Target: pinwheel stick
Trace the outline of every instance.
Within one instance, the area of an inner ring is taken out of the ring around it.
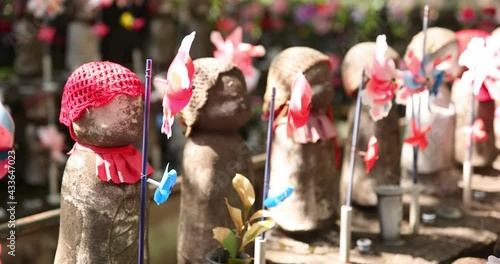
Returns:
[[[472,197],[471,192],[472,192],[471,185],[471,180],[473,169],[471,164],[473,153],[473,138],[472,127],[474,122],[475,116],[475,96],[473,90],[471,97],[470,108],[471,106],[470,115],[470,128],[471,130],[469,134],[469,141],[468,149],[467,158],[463,165],[463,183],[464,181],[463,198],[464,205],[467,209],[470,206]]]
[[[266,149],[266,160],[265,165],[264,184],[263,189],[262,210],[266,210],[264,201],[267,199],[269,191],[270,173],[270,162],[272,145],[273,135],[274,112],[276,88],[273,86],[271,93],[270,111],[269,116],[267,136]],[[263,232],[260,237],[255,240],[255,250],[254,254],[255,258],[254,261],[255,264],[266,264],[265,255],[265,232]]]
[[[144,264],[144,253],[145,231],[145,221],[147,193],[147,173],[148,145],[149,125],[150,107],[151,78],[152,74],[152,62],[151,58],[146,60],[145,81],[145,92],[144,115],[143,129],[142,152],[142,163],[141,182],[140,205],[139,235],[138,264]]]
[[[341,206],[341,219],[340,242],[340,261],[344,263],[349,262],[350,254],[349,256],[351,245],[351,235],[352,213],[351,201],[352,199],[353,181],[355,168],[355,164],[358,140],[359,124],[361,109],[361,95],[364,88],[365,78],[366,74],[366,70],[364,67],[361,74],[361,80],[359,89],[357,95],[355,110],[354,122],[352,136],[350,158],[350,165],[348,187],[346,199],[346,205]]]

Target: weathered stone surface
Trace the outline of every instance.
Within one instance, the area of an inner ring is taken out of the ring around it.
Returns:
[[[451,263],[458,258],[480,254],[486,259],[490,253],[491,247],[497,239],[500,231],[500,216],[496,211],[500,210],[500,193],[488,193],[488,199],[481,203],[475,202],[471,211],[466,211],[462,209],[460,195],[444,198],[425,195],[421,195],[420,199],[422,212],[434,211],[442,206],[449,206],[461,209],[464,216],[460,219],[452,220],[437,218],[433,225],[422,225],[417,235],[411,235],[407,217],[403,221],[401,230],[403,235],[404,244],[400,246],[394,246],[384,245],[379,236],[379,227],[376,211],[361,211],[355,210],[353,221],[352,245],[350,263],[363,263],[376,264],[380,263],[409,264]],[[268,240],[266,257],[269,263],[291,264],[296,263],[312,264],[323,263],[340,263],[339,258],[338,240],[339,234],[336,232],[316,234],[308,236],[297,236],[289,237],[274,230],[267,235]],[[361,254],[355,245],[357,238],[368,238],[372,240],[372,247],[370,252],[366,254]],[[406,216],[409,209],[410,194],[405,194],[404,199]],[[473,181],[481,181],[474,177]]]
[[[204,259],[207,253],[219,247],[219,243],[214,239],[212,229],[218,226],[232,228],[234,225],[228,213],[224,198],[228,198],[229,203],[234,207],[242,208],[238,195],[232,186],[232,180],[236,173],[244,174],[253,184],[254,180],[250,153],[238,131],[248,121],[250,114],[250,107],[243,74],[234,65],[211,58],[195,60],[194,92],[191,100],[186,108],[181,111],[179,117],[187,126],[187,141],[184,149],[183,168],[183,181],[181,191],[181,203],[177,242],[177,263],[206,263]]]
[[[436,173],[442,170],[446,170],[452,168],[454,164],[453,150],[454,146],[455,120],[455,108],[451,102],[449,89],[443,85],[436,96],[430,96],[427,91],[420,93],[419,97],[415,96],[415,106],[413,106],[413,100],[408,100],[406,108],[406,125],[405,138],[411,135],[411,131],[412,109],[413,109],[420,127],[431,126],[431,130],[427,133],[427,139],[429,143],[424,152],[419,148],[418,157],[418,173],[425,174]],[[413,171],[413,146],[407,144],[403,144],[401,164],[403,169],[407,171]]]
[[[88,62],[100,60],[100,42],[98,36],[91,32],[92,23],[95,18],[97,10],[89,10],[85,6],[88,1],[78,0],[70,1],[68,8],[68,12],[72,20],[68,23],[66,43],[66,66],[70,72],[71,71]]]
[[[358,149],[364,151],[368,143],[369,139],[372,135],[376,137],[379,143],[379,158],[368,175],[365,171],[366,166],[361,156],[356,157],[353,184],[352,200],[354,204],[365,206],[376,206],[377,198],[374,188],[380,185],[399,185],[400,181],[400,168],[401,144],[399,122],[399,116],[395,107],[391,109],[388,116],[381,120],[374,122],[370,116],[368,106],[362,106],[360,117],[360,128],[358,132]],[[341,199],[344,204],[348,185],[351,147],[351,143],[353,132],[353,126],[355,110],[355,105],[352,105],[348,118],[349,134],[344,150],[344,155],[341,178]]]
[[[321,128],[313,127],[310,123],[312,119],[321,117],[333,99],[334,93],[329,76],[329,69],[325,55],[313,49],[304,47],[292,47],[281,52],[272,62],[268,78],[267,90],[264,98],[265,102],[263,108],[265,114],[269,109],[270,97],[272,87],[276,87],[275,122],[276,126],[272,143],[270,187],[278,189],[290,185],[295,185],[295,192],[277,207],[269,209],[273,212],[273,217],[281,229],[291,233],[311,232],[320,230],[331,229],[338,216],[339,200],[339,194],[338,190],[340,177],[339,172],[335,167],[335,158],[332,138],[320,137],[316,140],[307,140],[307,142],[299,142],[295,136],[287,137],[286,121],[287,113],[286,101],[290,99],[292,83],[297,72],[303,72],[312,88],[312,96],[311,111],[306,129],[308,133],[317,128],[321,133]]]
[[[13,30],[15,34],[17,42],[16,43],[17,52],[14,64],[14,71],[20,76],[37,76],[42,74],[43,43],[37,39],[37,34],[41,24],[41,23],[29,15],[21,18],[14,23]]]
[[[454,149],[455,155],[455,160],[460,163],[464,163],[468,155],[468,149],[467,144],[469,137],[464,129],[470,127],[471,111],[471,105],[472,87],[464,87],[459,78],[453,84],[451,95],[451,97],[456,109],[455,145]],[[471,164],[475,167],[486,166],[490,165],[496,157],[497,151],[495,147],[494,124],[494,115],[495,105],[494,101],[479,102],[475,101],[474,117],[475,119],[480,118],[484,121],[484,129],[488,135],[488,139],[482,142],[474,142]]]
[[[138,241],[140,182],[134,185],[126,184],[116,184],[104,182],[96,176],[95,164],[95,154],[78,150],[69,157],[64,173],[61,192],[62,196],[59,241],[54,263],[60,264],[67,263],[137,263]]]
[[[61,214],[58,246],[54,263],[87,263],[91,264],[136,263],[138,258],[138,253],[140,206],[140,182],[133,184],[120,184],[102,181],[97,174],[96,165],[96,153],[76,149],[67,161],[61,188]],[[142,96],[131,97],[115,91],[117,95],[108,103],[99,107],[88,107],[81,116],[70,124],[73,128],[75,139],[80,144],[105,148],[110,148],[126,146],[138,141],[142,135],[143,113],[143,105]],[[146,220],[144,259],[148,264],[147,222]],[[139,90],[143,87],[133,87]],[[67,86],[65,89],[74,89]]]

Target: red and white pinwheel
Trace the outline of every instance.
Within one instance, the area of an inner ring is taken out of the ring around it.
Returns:
[[[482,142],[488,139],[488,135],[486,131],[485,132],[484,123],[483,121],[480,117],[473,122],[472,127],[465,127],[463,130],[468,134],[472,133],[472,140],[475,142]],[[468,146],[470,146],[470,140],[467,141]]]
[[[387,116],[392,106],[392,100],[398,87],[396,80],[398,79],[398,75],[394,61],[391,59],[386,59],[386,53],[388,49],[385,35],[378,35],[376,42],[375,58],[372,70],[370,68],[370,78],[367,83],[365,88],[361,93],[363,103],[370,106],[370,115],[373,120],[377,121]]]
[[[410,144],[414,147],[418,147],[423,151],[425,150],[428,145],[427,134],[431,129],[431,127],[430,126],[426,126],[421,128],[417,128],[416,120],[412,120],[411,123],[411,135],[404,140],[404,142]]]
[[[363,161],[365,162],[366,166],[366,173],[368,174],[374,166],[379,157],[378,152],[379,148],[379,144],[377,139],[375,136],[371,136],[368,142],[367,149],[366,151],[360,151],[360,155],[363,156]]]
[[[243,43],[243,31],[241,27],[237,27],[232,33],[227,36],[226,40],[224,40],[220,32],[214,31],[212,32],[210,37],[213,44],[215,45],[216,49],[213,54],[214,58],[228,60],[234,63],[244,74],[247,85],[247,89],[251,90],[256,86],[260,73],[253,66],[252,57],[261,57],[265,55],[265,49],[262,45],[255,46],[248,43]]]
[[[298,72],[295,77],[292,86],[291,95],[289,103],[289,109],[287,119],[287,136],[291,138],[291,136],[295,130],[306,125],[309,118],[312,96],[312,90],[310,84],[302,73],[303,72]]]
[[[483,84],[484,83],[489,93],[492,98],[500,98],[498,86],[494,84],[500,82],[500,49],[498,45],[498,38],[493,37],[489,37],[485,39],[480,37],[475,37],[468,43],[467,48],[460,56],[458,63],[459,65],[467,67],[468,70],[463,73],[462,78],[462,82],[467,86],[472,84],[474,93],[477,97]]]
[[[166,79],[158,78],[154,78],[155,87],[165,92],[163,99],[163,122],[161,132],[167,135],[167,138],[170,138],[172,134],[171,128],[174,121],[174,116],[188,104],[192,95],[192,87],[195,69],[194,64],[189,54],[192,43],[195,37],[195,32],[193,32],[184,38],[176,56],[168,69]]]
[[[113,4],[114,0],[88,0],[85,6],[86,9],[90,11],[98,8],[107,8],[111,6]]]

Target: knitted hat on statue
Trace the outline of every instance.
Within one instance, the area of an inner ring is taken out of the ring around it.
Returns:
[[[301,71],[303,73],[317,64],[321,62],[330,63],[329,57],[322,53],[314,49],[307,47],[292,47],[284,50],[275,57],[271,63],[268,76],[266,91],[264,97],[263,114],[268,116],[270,104],[272,87],[276,87],[276,100],[275,109],[279,109],[290,99],[292,83],[297,72]]]
[[[118,64],[110,62],[91,62],[82,65],[73,72],[69,77],[65,85],[61,105],[61,110],[59,120],[63,125],[69,126],[71,137],[76,140],[72,127],[72,122],[79,119],[86,109],[105,105],[112,101],[116,95],[126,95],[132,97],[136,97],[144,94],[144,89],[141,81],[136,74],[124,67]]]
[[[194,126],[196,125],[200,111],[205,105],[208,98],[209,90],[215,86],[220,74],[230,71],[236,67],[235,65],[228,61],[213,59],[215,58],[201,58],[193,61],[195,69],[195,72],[193,82],[193,94],[187,106],[177,114],[181,121],[186,127],[185,137],[189,137]]]

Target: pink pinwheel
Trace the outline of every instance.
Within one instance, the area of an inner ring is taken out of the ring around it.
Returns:
[[[374,166],[379,157],[378,152],[379,148],[379,144],[377,139],[375,136],[371,136],[368,142],[367,148],[366,152],[362,151],[360,151],[360,155],[363,156],[363,161],[365,162],[366,166],[366,173],[368,174]]]
[[[35,17],[41,18],[45,16],[46,15],[50,17],[54,17],[63,12],[64,10],[63,0],[30,0],[27,4],[27,9],[31,12],[32,12]]]
[[[42,26],[40,29],[40,30],[37,35],[38,40],[49,43],[49,44],[53,42],[56,32],[56,28],[47,26]]]
[[[303,72],[298,72],[296,75],[292,85],[291,96],[289,103],[289,110],[287,120],[287,136],[290,137],[295,130],[306,125],[307,121],[308,121],[311,104],[312,94],[312,90],[310,84],[302,73]]]
[[[408,143],[415,147],[419,147],[423,152],[425,150],[428,144],[428,141],[426,137],[427,133],[431,130],[431,126],[426,126],[422,128],[417,128],[416,120],[412,120],[411,125],[411,130],[412,134],[403,141],[406,143]]]
[[[113,4],[114,0],[88,0],[85,6],[86,9],[89,10],[93,10],[97,8],[107,8],[111,6]]]
[[[110,30],[109,26],[108,26],[101,21],[97,21],[93,26],[92,25],[91,32],[97,36],[102,39],[103,38],[108,34]]]
[[[256,77],[258,77],[258,71],[253,66],[252,61],[252,57],[261,57],[265,55],[265,51],[264,47],[260,45],[256,46],[242,42],[243,35],[243,31],[241,27],[237,27],[232,33],[227,36],[226,40],[224,40],[220,32],[214,31],[212,32],[210,37],[212,42],[215,45],[214,58],[228,60],[234,63],[244,74],[247,84],[247,89],[253,89],[256,83]]]
[[[194,76],[194,65],[189,53],[193,41],[195,37],[195,32],[193,32],[184,38],[176,56],[170,66],[167,72],[167,79],[154,78],[155,87],[165,91],[163,99],[163,122],[161,132],[166,134],[169,139],[172,134],[171,127],[174,121],[174,116],[188,104],[192,95],[192,84]]]
[[[472,84],[474,93],[476,96],[479,94],[481,86],[484,84],[489,93],[492,98],[499,98],[499,92],[495,82],[500,81],[500,52],[497,41],[494,37],[489,37],[485,39],[480,37],[475,37],[468,43],[467,48],[460,56],[458,63],[462,66],[465,66],[469,69],[462,74],[462,82],[467,86]]]
[[[378,35],[376,43],[375,58],[373,68],[369,70],[371,76],[366,85],[366,87],[362,92],[362,102],[365,104],[370,106],[370,115],[373,120],[377,121],[387,116],[392,106],[392,100],[398,87],[396,82],[398,75],[394,61],[390,59],[386,59],[386,53],[388,48],[385,35]]]

